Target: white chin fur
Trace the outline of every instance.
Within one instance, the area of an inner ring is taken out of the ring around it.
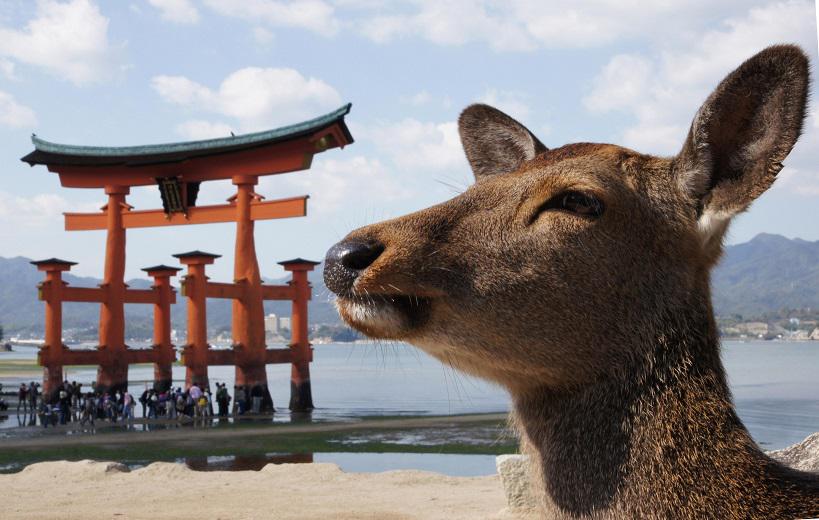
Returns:
[[[405,324],[405,319],[403,315],[390,304],[383,302],[370,302],[366,303],[347,301],[343,303],[347,315],[351,320],[357,324],[371,329],[391,331],[401,330]]]

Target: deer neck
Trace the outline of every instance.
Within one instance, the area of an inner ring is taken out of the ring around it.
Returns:
[[[515,417],[524,449],[534,459],[534,479],[541,481],[546,509],[555,517],[580,518],[687,517],[682,512],[690,508],[691,517],[720,512],[707,509],[729,503],[759,487],[759,474],[772,475],[765,492],[776,496],[788,471],[774,463],[759,451],[734,411],[719,354],[716,327],[709,312],[698,333],[694,323],[672,323],[632,351],[647,353],[625,378],[609,377],[577,390],[555,390],[544,387],[513,395]]]

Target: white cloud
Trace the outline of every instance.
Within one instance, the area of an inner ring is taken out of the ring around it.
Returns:
[[[623,131],[623,144],[644,152],[668,154],[676,153],[681,146],[696,110],[722,78],[751,55],[769,45],[782,42],[796,42],[809,49],[816,44],[815,26],[811,22],[814,15],[814,3],[805,1],[787,1],[750,9],[745,16],[731,18],[725,21],[720,29],[691,36],[684,46],[685,50],[666,48],[651,56],[634,54],[614,56],[598,75],[591,91],[583,102],[590,111],[599,113],[620,110],[634,115],[637,122]]]
[[[524,123],[532,111],[526,101],[527,97],[525,94],[515,91],[503,91],[492,88],[487,90],[479,99],[478,101],[492,106],[506,113],[512,117]]]
[[[233,129],[227,124],[202,120],[189,120],[176,126],[176,132],[187,139],[194,140],[198,140],[225,137],[229,137]]]
[[[319,215],[332,215],[345,208],[367,207],[372,205],[372,201],[377,200],[379,204],[388,203],[409,198],[411,193],[379,160],[361,156],[354,156],[348,159],[317,159],[309,171],[285,176],[281,179],[262,178],[260,190],[268,192],[279,191],[270,189],[271,184],[282,182],[298,193],[310,193],[311,199],[321,202],[310,207],[310,211]]]
[[[674,34],[693,20],[707,20],[729,9],[734,5],[742,5],[741,0],[724,0],[718,3],[706,0],[644,2],[635,0],[509,0],[417,0],[411,3],[372,4],[368,2],[345,2],[360,11],[352,24],[358,31],[375,42],[384,43],[400,38],[417,37],[439,45],[461,45],[477,42],[484,43],[498,51],[526,51],[541,48],[581,48],[606,45],[615,41],[649,39],[653,36]]]
[[[10,226],[26,226],[35,227],[58,226],[62,221],[62,213],[68,211],[93,211],[99,208],[89,208],[85,205],[81,205],[82,209],[78,209],[77,204],[71,204],[62,196],[54,194],[40,194],[29,197],[15,195],[4,191],[0,191],[0,223],[3,223],[3,227]]]
[[[595,89],[583,100],[585,107],[594,112],[603,112],[619,109],[633,109],[635,104],[645,97],[648,93],[653,72],[653,67],[651,62],[643,57],[623,54],[614,56],[603,69],[595,80]]]
[[[798,170],[794,168],[786,167],[778,174],[776,183],[774,185],[775,189],[783,189],[795,194],[810,197],[819,197],[819,171],[810,171]]]
[[[457,129],[457,123],[453,122],[436,123],[424,122],[409,118],[395,123],[383,123],[357,130],[362,140],[366,139],[372,142],[394,162],[400,169],[419,171],[441,171],[465,167],[466,163]]]
[[[178,105],[233,118],[238,122],[241,131],[251,131],[295,122],[318,115],[341,104],[341,96],[332,86],[317,78],[305,77],[296,70],[288,68],[267,68],[249,67],[235,71],[224,79],[216,90],[202,85],[182,76],[157,76],[152,79],[152,86],[164,100]]]
[[[165,101],[176,104],[186,106],[195,106],[207,104],[214,100],[216,94],[208,88],[185,77],[181,76],[168,76],[163,75],[152,78],[152,86],[160,95]]]
[[[332,36],[338,32],[341,23],[336,19],[334,7],[330,3],[320,0],[298,0],[289,2],[273,0],[244,0],[240,2],[233,0],[203,0],[206,5],[220,15],[232,17],[258,24],[264,24],[274,27],[292,27],[305,29],[324,36]]]
[[[436,105],[444,109],[448,109],[451,108],[452,102],[449,96],[445,95],[441,96],[434,95],[426,90],[422,90],[410,96],[400,96],[399,101],[403,104],[410,105],[414,107],[421,107],[425,106]]]
[[[190,0],[148,0],[151,5],[160,11],[162,19],[175,23],[186,24],[195,24],[199,22],[200,18],[199,11]]]
[[[268,45],[273,42],[275,37],[274,33],[263,27],[253,27],[253,37],[256,42],[261,45],[264,46]]]
[[[0,55],[25,64],[36,66],[78,85],[101,81],[113,75],[113,51],[108,42],[108,18],[102,15],[97,6],[89,0],[73,0],[67,3],[62,3],[51,0],[39,0],[37,4],[36,17],[28,22],[23,29],[0,28]]]
[[[11,80],[15,80],[19,79],[16,74],[16,66],[14,62],[8,59],[0,58],[0,73],[6,78]]]
[[[358,29],[364,36],[378,43],[386,43],[397,38],[413,36],[419,37],[439,45],[462,45],[474,41],[487,41],[494,49],[505,50],[531,50],[535,45],[530,35],[523,29],[521,20],[517,20],[502,8],[494,12],[490,2],[480,2],[458,1],[450,2],[422,1],[416,3],[417,11],[410,13],[378,14],[384,11],[383,7],[376,10],[375,14],[363,17],[357,22]]]
[[[425,90],[423,90],[411,96],[407,97],[401,97],[401,102],[409,104],[413,106],[422,106],[426,105],[431,102],[433,98],[429,92]]]
[[[12,127],[34,127],[37,123],[37,119],[34,111],[30,108],[17,102],[12,94],[0,91],[0,124]]]

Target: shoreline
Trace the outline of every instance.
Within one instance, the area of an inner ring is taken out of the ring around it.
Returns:
[[[258,458],[268,454],[358,453],[401,453],[469,455],[494,455],[514,453],[518,450],[517,438],[507,432],[507,413],[442,416],[374,418],[347,422],[329,422],[306,424],[227,425],[223,427],[199,428],[190,425],[154,431],[126,431],[69,435],[63,434],[21,438],[8,438],[0,441],[0,465],[6,473],[18,471],[31,464],[48,461],[92,459],[142,465],[158,461],[178,461],[182,459],[221,456]]]
[[[318,433],[339,433],[360,430],[379,430],[441,427],[495,421],[506,421],[509,414],[503,413],[450,415],[436,416],[419,416],[407,418],[376,418],[352,422],[333,422],[306,424],[275,424],[263,426],[246,426],[242,425],[230,428],[179,428],[142,432],[122,432],[99,434],[58,436],[52,435],[33,438],[4,439],[0,445],[0,452],[11,449],[26,449],[60,445],[64,446],[91,445],[97,446],[128,443],[148,443],[166,440],[177,440],[181,438],[188,440],[213,440],[240,437],[269,436]]]

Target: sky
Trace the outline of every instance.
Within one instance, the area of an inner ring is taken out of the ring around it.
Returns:
[[[457,135],[457,114],[472,102],[490,103],[522,121],[549,147],[581,141],[617,143],[642,152],[669,156],[678,153],[696,110],[719,81],[745,59],[772,43],[799,43],[818,67],[815,2],[738,0],[639,1],[635,0],[378,1],[364,0],[184,0],[108,1],[4,0],[0,2],[0,256],[59,257],[79,262],[73,273],[101,277],[105,236],[103,231],[65,232],[62,211],[96,211],[106,200],[100,190],[66,189],[44,166],[30,167],[18,160],[32,150],[31,133],[53,142],[84,145],[137,145],[221,137],[299,122],[353,103],[347,121],[356,143],[316,155],[311,170],[263,178],[256,191],[270,199],[309,194],[308,217],[256,223],[257,251],[263,276],[281,277],[276,261],[297,257],[321,260],[329,247],[353,228],[439,203],[464,190],[473,181]],[[819,109],[812,108],[802,135],[774,186],[731,226],[728,243],[741,243],[764,231],[819,241]],[[214,280],[231,280],[234,226],[221,224],[128,230],[127,277],[141,276],[140,267],[173,262],[172,254],[197,249],[224,255],[208,271]],[[234,192],[229,182],[204,183],[198,204],[221,203]],[[162,206],[156,187],[134,189],[127,201],[140,210]],[[812,97],[819,104],[814,77]]]

